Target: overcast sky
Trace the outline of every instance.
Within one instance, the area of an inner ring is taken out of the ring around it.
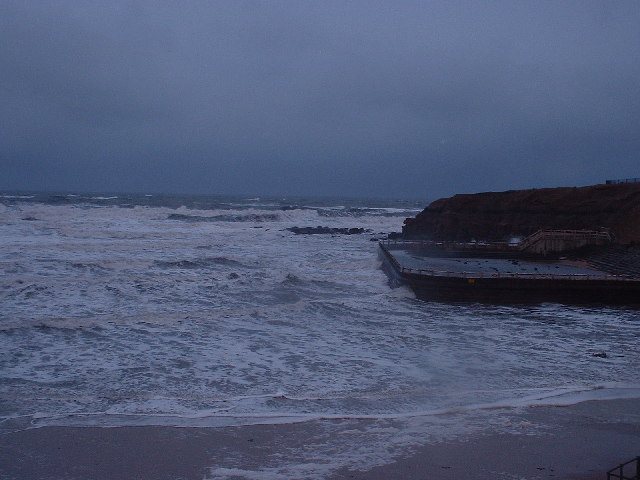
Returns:
[[[330,195],[434,198],[464,192],[600,183],[609,178],[640,177],[640,1],[413,2],[391,1],[172,1],[0,1],[0,190],[19,190]]]

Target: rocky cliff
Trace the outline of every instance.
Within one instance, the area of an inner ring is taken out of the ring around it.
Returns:
[[[640,183],[597,185],[577,188],[567,187],[470,194],[461,194],[435,201],[414,218],[406,218],[403,233],[404,238],[425,238],[437,240],[468,241],[472,240],[503,241],[515,237],[524,237],[540,229],[609,229],[619,243],[640,243]]]

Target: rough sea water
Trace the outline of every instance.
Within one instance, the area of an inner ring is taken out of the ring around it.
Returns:
[[[564,405],[590,399],[640,397],[640,312],[631,309],[556,305],[518,306],[430,303],[416,300],[408,288],[391,289],[378,261],[376,239],[401,228],[403,219],[423,209],[423,202],[326,199],[101,195],[4,194],[0,196],[0,429],[10,431],[54,425],[105,426],[136,425],[217,426],[320,421],[324,432],[313,445],[291,446],[259,467],[248,467],[237,452],[211,471],[211,479],[235,474],[249,478],[322,478],[340,468],[370,468],[423,443],[485,431],[516,431],[521,428],[505,411],[541,404]],[[367,233],[352,235],[297,235],[286,228],[319,226],[368,229]]]

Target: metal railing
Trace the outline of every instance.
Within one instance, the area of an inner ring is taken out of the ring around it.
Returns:
[[[519,244],[515,243],[501,242],[465,242],[443,241],[415,240],[381,240],[379,243],[389,247],[401,247],[434,248],[448,250],[461,250],[465,251],[482,250],[488,251],[505,250],[517,251]]]
[[[444,241],[414,240],[383,240],[382,243],[387,246],[401,246],[406,247],[414,246],[420,248],[436,248],[450,250],[474,251],[478,250],[493,251],[522,251],[539,241],[549,239],[575,239],[611,242],[612,238],[611,234],[606,231],[578,230],[555,230],[541,229],[523,239],[517,243],[501,242],[466,242]]]
[[[639,456],[625,463],[621,464],[607,472],[607,480],[640,480],[640,456]],[[635,464],[635,473],[633,473],[633,467]]]
[[[577,240],[589,240],[611,242],[612,238],[610,233],[606,231],[578,230],[547,230],[543,229],[537,231],[524,239],[517,245],[520,250],[524,250],[539,241],[548,239]]]
[[[610,185],[611,184],[618,184],[633,183],[640,182],[640,178],[627,178],[625,179],[606,180],[606,184]]]

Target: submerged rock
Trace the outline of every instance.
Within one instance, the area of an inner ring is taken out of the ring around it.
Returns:
[[[322,226],[312,227],[296,227],[298,226],[285,229],[296,234],[339,234],[346,235],[361,234],[366,233],[371,231],[363,228],[338,228]]]

